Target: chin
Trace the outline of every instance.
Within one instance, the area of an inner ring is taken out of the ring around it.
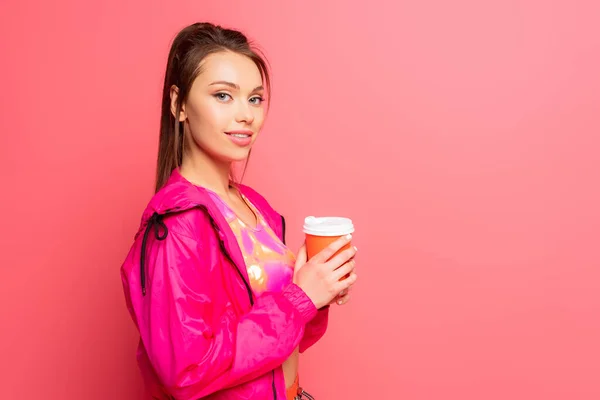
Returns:
[[[240,148],[240,150],[227,154],[223,154],[221,158],[222,158],[223,161],[232,162],[242,162],[246,160],[249,156],[250,152],[250,149],[246,150],[241,150]]]

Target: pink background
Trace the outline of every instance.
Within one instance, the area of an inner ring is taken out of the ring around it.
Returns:
[[[270,2],[260,1],[86,1],[60,1],[3,1],[0,6],[0,36],[2,63],[0,170],[2,179],[0,379],[2,399],[140,399],[142,391],[134,356],[137,335],[125,309],[118,273],[144,207],[152,192],[159,117],[159,96],[169,42],[178,29],[197,20],[211,20],[244,30],[264,47],[274,69],[274,99],[269,120],[255,150],[246,182],[260,190],[289,220],[290,244],[298,248],[302,218],[308,214],[342,214],[356,219],[360,281],[348,306],[333,309],[329,334],[302,358],[302,382],[320,399],[492,400],[497,399],[600,399],[600,52],[599,3],[595,1],[442,1],[365,2],[351,7],[347,1]]]

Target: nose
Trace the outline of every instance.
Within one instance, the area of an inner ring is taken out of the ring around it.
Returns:
[[[254,119],[254,114],[249,103],[243,102],[239,102],[236,113],[236,122],[240,123],[244,123],[249,125],[253,123]]]

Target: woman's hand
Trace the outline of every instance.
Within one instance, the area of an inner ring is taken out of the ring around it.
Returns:
[[[356,248],[354,247],[345,250],[333,257],[336,252],[350,242],[352,236],[348,235],[337,240],[316,255],[312,259],[307,261],[306,247],[303,245],[297,256],[294,272],[294,281],[308,296],[318,309],[335,302],[342,305],[349,301],[348,289],[356,282],[357,277],[354,272]]]

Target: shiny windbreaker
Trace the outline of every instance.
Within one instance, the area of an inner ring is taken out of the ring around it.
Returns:
[[[175,170],[167,184],[153,197],[143,214],[141,224],[121,270],[127,307],[140,334],[137,357],[147,387],[153,398],[186,400],[195,399],[255,399],[285,399],[285,385],[281,365],[299,345],[301,353],[321,338],[326,331],[329,307],[319,310],[297,285],[291,284],[280,293],[266,293],[257,297],[251,289],[243,257],[233,232],[206,191],[186,180]],[[257,192],[240,184],[240,190],[259,210],[275,232],[285,241],[285,220]]]

